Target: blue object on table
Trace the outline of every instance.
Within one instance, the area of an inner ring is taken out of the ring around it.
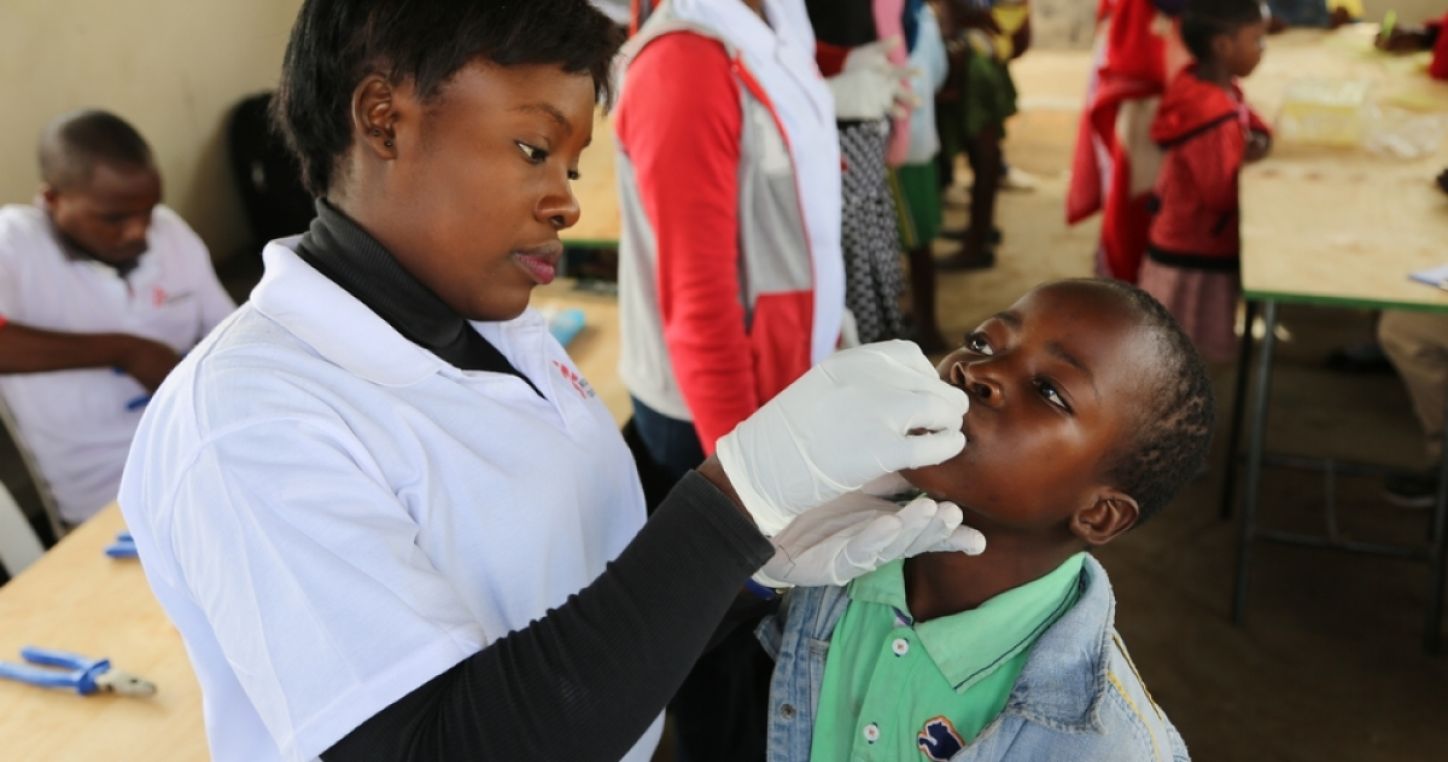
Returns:
[[[109,659],[94,659],[66,652],[28,646],[21,649],[21,655],[27,664],[0,662],[0,677],[42,687],[71,689],[82,695],[92,695],[99,692],[112,692],[123,695],[142,696],[155,694],[157,688],[153,683],[125,672],[111,669]]]
[[[115,542],[105,548],[105,554],[110,557],[118,559],[129,558],[137,558],[138,554],[132,536],[127,532],[122,532],[118,534]]]
[[[570,308],[553,315],[549,320],[549,331],[560,344],[566,347],[581,331],[585,324],[585,317],[583,311],[577,308]]]

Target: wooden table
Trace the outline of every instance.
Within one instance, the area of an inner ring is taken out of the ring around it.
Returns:
[[[0,680],[0,760],[95,760],[106,762],[208,759],[201,707],[201,695],[179,635],[152,596],[138,561],[112,561],[102,553],[122,528],[122,516],[114,503],[69,534],[62,542],[0,590],[0,659],[18,661],[21,646],[34,645],[111,658],[115,667],[154,681],[160,689],[155,697],[142,699],[99,695],[87,697]],[[562,280],[536,292],[535,306],[583,309],[587,324],[568,350],[601,398],[620,423],[628,416],[630,401],[616,374],[618,343],[616,300],[612,296],[576,291],[571,281]]]
[[[0,590],[0,658],[17,662],[22,645],[35,645],[111,659],[115,668],[137,674],[158,684],[158,693],[149,699],[101,695],[87,697],[0,680],[0,757],[16,760],[201,760],[209,758],[202,720],[200,691],[178,634],[152,596],[138,561],[108,559],[102,551],[123,527],[119,508],[113,504],[71,533],[53,549]]]
[[[615,148],[610,116],[599,111],[595,119],[592,144],[581,154],[579,169],[579,179],[573,183],[573,191],[580,205],[580,220],[576,225],[562,232],[560,236],[567,246],[575,248],[615,249],[620,237],[621,217],[614,170]]]
[[[1448,263],[1448,199],[1432,181],[1448,163],[1448,144],[1440,143],[1436,152],[1411,160],[1380,157],[1362,150],[1316,148],[1279,141],[1269,159],[1245,169],[1241,179],[1243,292],[1248,305],[1229,440],[1228,469],[1223,491],[1223,515],[1227,515],[1235,498],[1236,457],[1246,397],[1254,318],[1260,306],[1265,325],[1255,376],[1246,467],[1244,507],[1234,587],[1233,620],[1241,623],[1245,611],[1251,545],[1261,540],[1335,550],[1420,560],[1430,567],[1430,589],[1424,629],[1424,646],[1435,651],[1439,645],[1448,540],[1448,452],[1442,464],[1443,478],[1426,545],[1410,547],[1354,541],[1336,535],[1332,502],[1326,506],[1327,536],[1260,530],[1256,524],[1263,466],[1268,463],[1348,474],[1381,473],[1384,467],[1264,453],[1278,308],[1281,303],[1448,312],[1448,293],[1409,280],[1410,272]],[[1414,60],[1389,57],[1371,50],[1372,28],[1350,28],[1334,33],[1300,31],[1273,39],[1261,70],[1246,82],[1249,100],[1268,118],[1275,114],[1287,84],[1298,78],[1365,81],[1371,84],[1371,100],[1379,106],[1448,114],[1448,85],[1431,81]]]

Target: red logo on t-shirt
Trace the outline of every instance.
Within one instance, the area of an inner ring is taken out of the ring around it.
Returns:
[[[552,362],[583,400],[596,395],[588,381],[571,368],[556,360]]]
[[[166,291],[160,286],[153,286],[152,296],[153,306],[158,308],[165,305],[168,301]]]

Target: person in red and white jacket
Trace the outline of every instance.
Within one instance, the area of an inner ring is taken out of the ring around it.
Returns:
[[[616,161],[623,225],[620,248],[621,377],[633,400],[635,447],[647,493],[660,494],[714,451],[717,441],[838,346],[845,307],[845,276],[840,244],[842,179],[834,100],[815,63],[815,38],[802,0],[672,0],[657,7],[625,49],[615,119]],[[700,660],[672,703],[678,759],[688,762],[762,758],[770,662],[745,626]]]
[[[814,63],[814,38],[800,0],[676,1],[658,9],[627,47],[615,122],[623,227],[620,245],[621,376],[634,401],[635,423],[651,458],[680,474],[712,452],[715,442],[811,366],[836,349],[842,323],[844,278],[840,247],[840,165],[832,98]],[[697,449],[689,453],[674,438],[697,437]]]

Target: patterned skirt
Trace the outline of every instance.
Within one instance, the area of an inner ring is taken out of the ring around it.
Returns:
[[[843,176],[842,243],[846,280],[846,306],[854,317],[860,342],[867,343],[903,337],[906,332],[900,302],[903,278],[895,205],[888,183],[885,157],[889,126],[885,120],[840,124],[841,152],[846,167]]]

